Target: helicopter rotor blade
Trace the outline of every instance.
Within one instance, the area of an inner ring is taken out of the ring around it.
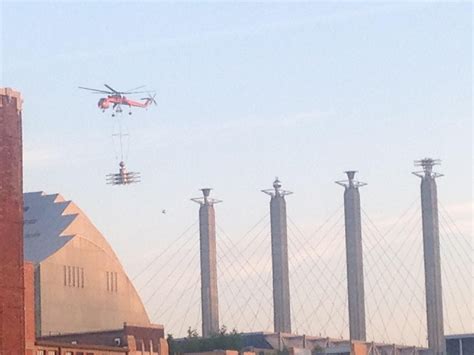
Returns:
[[[127,94],[129,92],[137,91],[136,90],[144,88],[146,85],[142,85],[140,86],[126,90]]]
[[[147,91],[132,91],[128,92],[117,92],[120,94],[134,94],[147,93]]]
[[[121,93],[117,91],[108,85],[106,84],[104,84],[104,86],[113,92],[117,94],[119,94]]]
[[[78,87],[78,88],[86,90],[92,91],[96,93],[111,94],[111,92],[110,91],[106,91],[97,89],[90,88],[79,86]]]

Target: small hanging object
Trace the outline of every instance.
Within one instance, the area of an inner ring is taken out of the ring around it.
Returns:
[[[112,185],[126,185],[140,182],[141,177],[139,172],[128,172],[125,167],[125,163],[122,161],[120,161],[119,166],[119,173],[113,173],[106,175],[106,183]]]

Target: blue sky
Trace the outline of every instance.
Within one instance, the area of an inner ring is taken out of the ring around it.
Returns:
[[[343,178],[342,170],[359,169],[359,179],[369,183],[362,195],[364,207],[379,222],[393,220],[418,197],[418,181],[411,173],[414,159],[430,156],[443,160],[439,195],[445,206],[450,207],[465,235],[472,235],[472,7],[471,3],[403,2],[388,3],[324,2],[253,3],[217,2],[162,3],[158,2],[3,2],[1,6],[2,40],[0,85],[19,89],[24,97],[25,191],[43,190],[49,193],[58,192],[77,203],[107,236],[128,270],[138,270],[144,261],[140,258],[170,241],[196,219],[196,206],[189,201],[203,185],[215,188],[214,195],[226,201],[218,207],[219,224],[236,238],[266,213],[268,200],[259,190],[270,187],[275,175],[295,194],[289,197],[289,213],[303,230],[312,230],[342,202],[342,189],[332,182]],[[134,110],[134,116],[122,120],[131,137],[127,163],[130,170],[142,172],[142,184],[117,189],[104,184],[104,175],[118,169],[111,135],[116,125],[108,113],[103,114],[95,107],[98,96],[76,89],[80,86],[100,87],[105,82],[121,90],[144,84],[157,92],[158,105],[147,111]],[[156,214],[166,208],[167,215]]]

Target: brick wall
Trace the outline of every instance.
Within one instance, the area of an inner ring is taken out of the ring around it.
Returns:
[[[25,333],[26,349],[34,349],[35,341],[35,300],[34,277],[34,264],[29,262],[24,262],[24,272],[25,304]]]
[[[11,355],[24,354],[25,350],[24,294],[23,259],[23,207],[22,184],[22,149],[21,126],[21,99],[20,94],[9,89],[0,88],[0,355]]]
[[[147,355],[151,353],[162,355],[168,355],[168,348],[166,339],[164,339],[164,330],[162,326],[158,325],[141,325],[124,324],[124,327],[121,329],[106,331],[88,332],[72,334],[68,334],[49,336],[38,338],[38,342],[49,342],[66,343],[77,342],[78,345],[83,346],[87,345],[92,346],[127,347],[130,354],[141,354],[142,352]],[[120,339],[120,344],[115,344],[115,339]]]
[[[164,328],[160,326],[141,326],[128,324],[124,324],[124,334],[133,336],[136,340],[137,344],[137,350],[150,351],[152,346],[154,351],[157,351],[160,345],[160,339],[164,339]],[[167,350],[166,353],[162,355],[167,355]]]

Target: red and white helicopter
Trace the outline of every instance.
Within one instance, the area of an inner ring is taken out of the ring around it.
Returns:
[[[141,89],[146,86],[140,86],[123,92],[115,90],[110,85],[104,84],[108,91],[104,90],[90,88],[84,87],[79,86],[80,89],[88,90],[94,93],[99,94],[107,94],[107,97],[100,98],[98,102],[98,106],[104,113],[106,109],[112,108],[112,116],[114,117],[116,113],[122,113],[122,105],[129,107],[129,115],[132,115],[131,107],[148,108],[152,103],[156,105],[155,94],[151,95],[149,91],[134,91]],[[124,95],[135,94],[139,94],[142,93],[147,93],[149,97],[142,98],[138,101],[129,99]]]

